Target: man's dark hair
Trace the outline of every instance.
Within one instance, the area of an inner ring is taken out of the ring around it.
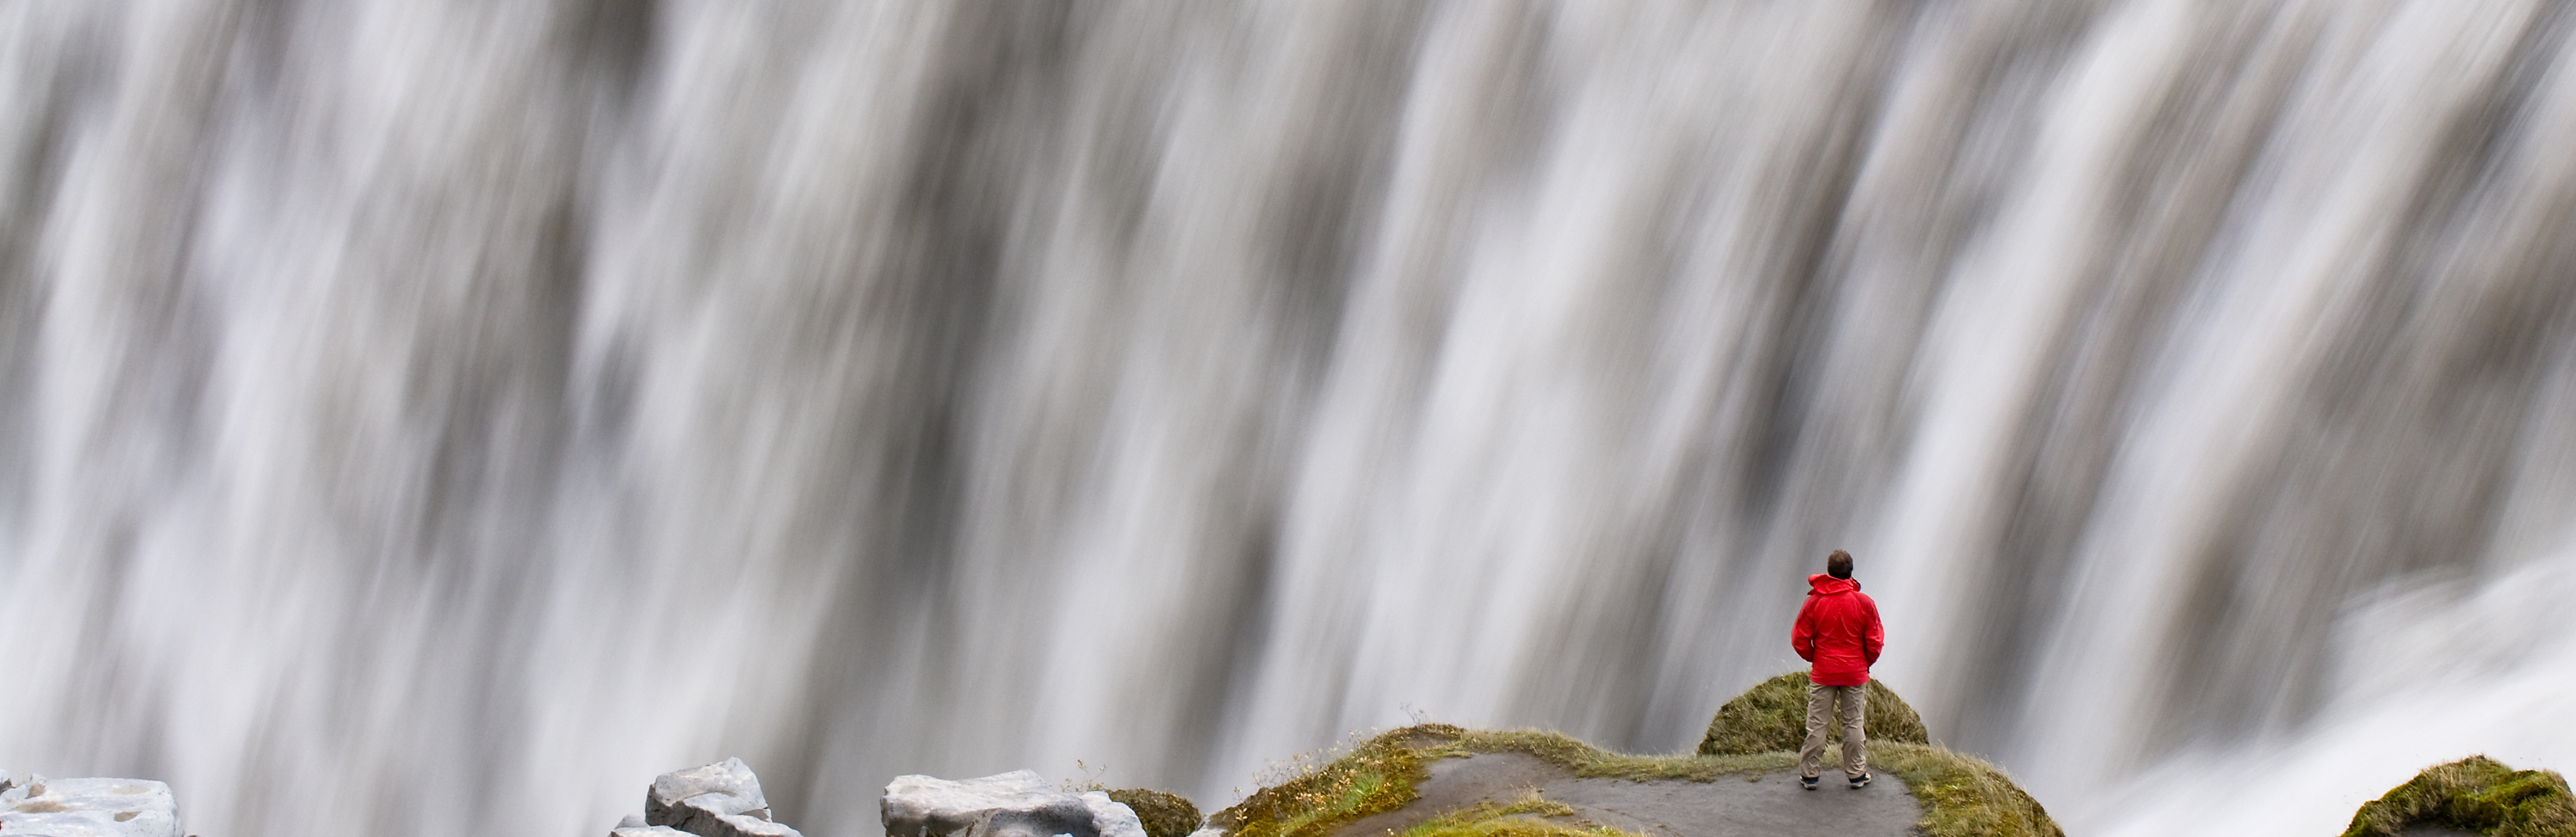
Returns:
[[[1837,579],[1849,579],[1852,574],[1852,557],[1845,551],[1837,549],[1828,556],[1827,569],[1828,574]]]

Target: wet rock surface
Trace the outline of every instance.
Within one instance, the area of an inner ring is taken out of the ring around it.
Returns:
[[[1419,786],[1420,798],[1402,809],[1362,819],[1337,829],[1331,837],[1377,837],[1400,832],[1442,813],[1486,802],[1509,803],[1534,790],[1543,800],[1567,804],[1581,822],[1663,837],[1907,837],[1923,812],[1900,779],[1884,772],[1876,773],[1869,788],[1848,790],[1835,774],[1817,791],[1802,790],[1794,772],[1725,777],[1709,783],[1578,777],[1542,759],[1513,752],[1442,759],[1430,765],[1431,777]]]

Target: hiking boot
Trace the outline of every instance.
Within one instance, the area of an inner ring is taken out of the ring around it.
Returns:
[[[1848,778],[1848,788],[1856,790],[1865,787],[1869,784],[1872,778],[1872,774],[1866,772],[1856,777],[1852,777]]]
[[[1813,791],[1818,789],[1819,785],[1820,777],[1816,776],[1805,776],[1800,779],[1801,785],[1804,790]]]

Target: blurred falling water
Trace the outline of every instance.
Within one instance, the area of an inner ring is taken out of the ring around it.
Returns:
[[[808,834],[869,834],[886,777],[1106,765],[1111,783],[1174,785],[1218,806],[1263,763],[1416,712],[1470,724],[1546,724],[1632,751],[1682,749],[1724,696],[1792,665],[1781,637],[1817,555],[1849,546],[1894,624],[1884,675],[1920,703],[1944,739],[2011,765],[2082,831],[2323,830],[2420,765],[2476,751],[2576,767],[2576,737],[2510,721],[2576,709],[2568,596],[2576,587],[2576,74],[2568,4],[2501,0],[1677,3],[1295,2],[1039,3],[0,1],[0,765],[170,779],[202,834],[446,834],[479,809],[478,832],[551,836],[604,829],[655,771],[742,754]],[[2227,781],[2287,765],[2298,781],[2220,805]]]

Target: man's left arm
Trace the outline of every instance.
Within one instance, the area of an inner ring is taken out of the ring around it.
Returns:
[[[1866,664],[1873,666],[1880,656],[1883,645],[1883,627],[1874,600],[1867,600],[1868,625],[1864,633],[1863,650]]]

